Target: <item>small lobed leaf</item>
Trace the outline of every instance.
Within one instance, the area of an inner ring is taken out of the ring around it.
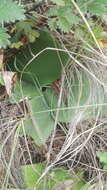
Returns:
[[[57,16],[59,11],[59,8],[55,7],[53,8],[51,8],[47,11],[46,16],[49,17],[53,16]]]
[[[27,33],[31,31],[33,26],[34,26],[34,23],[28,20],[23,20],[16,23],[16,30],[21,31],[25,31],[23,32]]]
[[[105,0],[96,0],[92,1],[82,0],[77,0],[77,3],[79,7],[81,10],[81,11],[86,12],[88,11],[93,14],[99,15],[103,14],[105,10],[107,5],[107,1]]]
[[[16,42],[15,42],[10,45],[10,48],[14,48],[19,49],[22,45],[23,47],[23,43],[20,41]]]
[[[71,6],[63,6],[65,7],[52,8],[49,10],[47,15],[50,19],[48,23],[51,29],[55,29],[58,28],[62,30],[64,32],[69,32],[72,26],[78,24],[80,20],[80,19],[77,15],[73,14],[73,11]]]
[[[12,1],[13,0],[8,0],[8,2],[7,4],[7,0],[1,0],[0,3],[0,23],[9,22],[13,22],[17,20],[24,19],[25,17],[24,12],[25,12],[23,8],[18,5],[17,3]]]
[[[25,35],[29,41],[30,42],[34,42],[36,39],[37,38],[39,37],[39,32],[37,30],[33,29],[34,25],[34,22],[31,20],[24,20],[17,22],[16,27],[16,33],[13,40],[13,44],[16,40],[16,43],[19,39],[20,41],[21,35]]]
[[[89,6],[88,7],[89,12],[93,14],[100,15],[104,13],[105,8],[103,2],[102,4],[100,3],[95,3]]]
[[[0,48],[6,48],[6,46],[10,45],[10,43],[9,38],[10,38],[9,34],[8,34],[6,29],[4,28],[0,28]]]
[[[59,29],[60,28],[63,32],[69,32],[69,31],[71,27],[71,23],[65,18],[67,17],[60,16],[62,17],[58,17],[57,25]]]
[[[57,19],[55,18],[51,18],[48,20],[48,24],[51,30],[55,30],[57,27],[57,21],[56,23]]]

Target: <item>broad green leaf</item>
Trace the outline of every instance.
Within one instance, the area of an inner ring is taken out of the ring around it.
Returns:
[[[20,52],[15,58],[13,56],[8,62],[8,70],[17,71],[21,73],[23,70],[22,79],[24,80],[32,82],[34,80],[36,80],[38,83],[39,84],[43,86],[48,84],[59,78],[60,78],[62,69],[62,64],[66,64],[68,60],[68,56],[67,53],[63,52],[60,52],[56,50],[47,49],[44,51],[45,48],[61,48],[56,41],[48,32],[40,31],[40,36],[36,41],[36,42],[31,44]],[[32,57],[32,55],[33,54],[36,56]],[[36,54],[40,53],[39,54],[39,55]],[[45,52],[40,52],[43,51]],[[15,65],[14,63],[15,61]]]
[[[104,101],[103,90],[102,88],[98,88],[97,90],[97,86],[95,91],[94,89],[94,85],[93,81],[85,71],[81,70],[80,69],[80,73],[74,71],[74,73],[72,73],[72,78],[70,82],[69,80],[69,88],[67,88],[67,84],[65,83],[64,89],[67,95],[65,97],[65,104],[63,97],[59,110],[59,114],[58,121],[61,122],[69,122],[75,117],[76,113],[78,118],[78,114],[82,114],[82,119],[86,119],[93,118],[96,116],[98,109],[102,114],[106,113],[106,111],[107,109],[102,106],[99,107],[96,105],[105,102],[106,102],[106,98]],[[52,114],[54,118],[56,115],[57,108],[58,102],[58,95],[51,89],[53,88],[47,88],[43,93],[48,105],[49,105],[51,112],[51,116]],[[89,94],[93,94],[91,95],[89,97]],[[99,97],[100,95],[101,99]]]
[[[8,3],[7,0],[0,0],[0,23],[9,22],[13,22],[17,20],[23,19],[25,18],[24,13],[24,9],[17,4],[18,3],[11,1],[13,0],[8,0]]]
[[[84,73],[86,72],[81,71],[81,77],[77,76],[77,73],[74,72],[74,77],[72,81],[71,81],[69,85],[69,89],[68,90],[66,89],[66,85],[65,83],[65,88],[67,91],[66,103],[65,105],[62,99],[62,102],[60,108],[59,114],[58,121],[63,122],[70,122],[73,117],[74,117],[75,113],[82,111],[82,108],[78,108],[87,104],[85,103],[88,101],[90,90],[91,90],[90,83],[86,74]],[[56,113],[58,101],[58,97],[53,91],[50,87],[50,90],[49,88],[43,93],[48,104],[50,108],[50,110],[54,110],[53,112],[54,118]],[[90,109],[92,110],[85,109],[84,117],[86,117],[87,114],[89,118],[89,112],[91,111],[92,113],[93,108]],[[90,103],[91,105],[92,103],[92,99]],[[84,111],[84,108],[83,109]]]
[[[18,78],[17,81],[13,88],[11,98],[10,96],[9,101],[11,101],[11,103],[17,103],[21,100],[26,98],[29,99],[40,96],[40,91],[37,86],[36,84],[32,84],[28,82],[24,81],[20,81]]]
[[[30,82],[21,81],[17,81],[16,85],[15,85],[11,96],[8,100],[12,103],[17,103],[21,100],[24,100],[26,97],[26,100],[29,112],[30,113],[25,116],[23,123],[20,129],[20,134],[24,134],[23,128],[22,128],[23,126],[26,134],[26,135],[31,136],[36,144],[41,145],[39,144],[44,144],[48,137],[50,136],[53,129],[54,124],[54,120],[51,116],[50,110],[49,112],[48,110],[50,109],[42,93],[36,84],[28,83]]]
[[[77,182],[73,184],[72,189],[75,190],[82,190],[83,186],[84,188],[85,182],[82,180],[78,181]]]
[[[4,28],[0,28],[0,48],[6,48],[6,46],[10,45],[10,43],[9,38],[10,38],[9,34],[8,34],[6,29]]]
[[[44,169],[44,164],[40,163],[37,164],[27,165],[21,167],[23,177],[25,185],[28,187],[29,187],[36,184],[37,181],[41,175]]]
[[[105,165],[106,164],[107,166],[107,152],[101,152],[97,151],[96,153],[98,158],[99,158],[100,162],[104,164]]]
[[[43,93],[43,94],[49,107],[51,111],[50,112],[53,118],[57,117],[56,116],[57,107],[58,101],[58,95],[51,89],[53,88],[49,88],[44,92]],[[58,122],[69,122],[71,119],[72,114],[72,110],[68,110],[66,109],[67,107],[62,101],[59,109]],[[65,109],[65,110],[62,109],[66,108]]]
[[[27,187],[32,188],[29,190],[34,190],[32,189],[37,188],[37,190],[41,190],[45,184],[45,186],[46,190],[48,190],[52,189],[53,186],[58,183],[65,180],[70,179],[71,179],[71,175],[70,174],[66,169],[62,168],[58,168],[54,169],[51,171],[49,171],[47,176],[41,180],[40,184],[36,185],[38,179],[39,179],[43,172],[45,168],[45,165],[40,163],[41,164],[35,164],[22,166],[21,168],[24,180],[25,183]]]
[[[53,129],[54,123],[54,121],[51,116],[49,111],[47,110],[49,109],[43,97],[41,96],[39,97],[34,98],[30,100],[29,101],[29,107],[31,108],[30,113],[29,115],[25,117],[25,120],[23,122],[24,128],[26,135],[31,136],[36,144],[41,145],[39,144],[44,144],[49,136],[51,135]],[[23,133],[23,130],[21,130],[21,133]]]

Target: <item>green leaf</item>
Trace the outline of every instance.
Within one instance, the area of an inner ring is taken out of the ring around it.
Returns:
[[[93,3],[92,5],[88,6],[89,13],[90,12],[94,14],[99,15],[100,15],[104,13],[105,9],[104,5],[101,3]]]
[[[57,16],[60,9],[57,7],[55,8],[50,8],[45,15],[48,17]]]
[[[81,11],[86,12],[88,11],[93,14],[99,15],[103,14],[106,9],[107,11],[106,4],[107,6],[107,1],[105,0],[96,0],[92,1],[82,0],[77,0],[77,3],[81,10]]]
[[[39,32],[37,30],[33,30],[33,28],[28,34],[27,32],[27,36],[29,40],[29,42],[33,43],[36,39],[37,38],[39,37]]]
[[[71,23],[69,22],[68,21],[65,17],[60,17],[62,16],[58,17],[57,25],[59,29],[60,28],[63,32],[69,32],[69,31],[71,27]]]
[[[83,180],[81,180],[77,181],[77,182],[73,184],[72,189],[75,190],[80,190],[84,187],[85,183]]]
[[[55,111],[50,111],[50,112],[54,119],[56,115],[57,106],[58,102],[58,95],[51,89],[53,88],[47,88],[43,94],[45,98],[50,110],[54,110]],[[67,106],[62,102],[60,106],[60,109],[62,109],[62,110],[59,110],[58,121],[59,122],[69,122],[71,120],[72,110],[63,110],[62,108],[67,108]]]
[[[24,9],[17,4],[11,0],[8,0],[8,3],[7,0],[1,0],[0,3],[0,23],[9,22],[13,22],[17,20],[23,19],[25,18],[24,13]]]
[[[107,152],[103,152],[97,151],[96,154],[102,164],[103,162],[104,166],[106,164],[107,166]]]
[[[57,19],[55,18],[52,18],[48,19],[48,24],[51,30],[55,30],[57,27]]]
[[[50,18],[48,23],[51,29],[55,29],[59,28],[60,29],[64,32],[69,32],[72,26],[78,24],[80,20],[80,19],[77,15],[73,14],[73,11],[71,6],[63,6],[65,7],[56,8],[52,8],[48,11],[48,15],[47,13],[48,18]],[[51,18],[54,16],[56,18]]]
[[[34,22],[27,20],[23,20],[25,21],[21,21],[17,23],[16,24],[16,32],[17,30],[15,37],[14,35],[14,40],[19,40],[22,34],[23,36],[25,34],[28,39],[30,42],[34,42],[36,38],[40,37],[39,36],[39,32],[36,30],[31,28],[35,27],[34,26]]]
[[[33,189],[37,188],[37,190],[39,190],[43,189],[44,183],[45,181],[45,184],[46,190],[48,190],[52,189],[54,185],[60,182],[64,183],[63,182],[64,180],[71,179],[71,176],[67,169],[62,168],[58,168],[54,169],[51,171],[49,171],[48,175],[44,178],[41,180],[40,184],[36,185],[38,179],[39,179],[43,172],[45,168],[45,165],[40,163],[38,164],[26,165],[21,167],[22,172],[24,180],[26,186]]]
[[[23,126],[26,134],[26,135],[31,136],[36,144],[41,145],[39,144],[44,144],[48,137],[50,136],[53,129],[54,123],[54,121],[51,116],[50,111],[48,111],[49,108],[47,103],[42,93],[38,87],[37,88],[36,84],[30,84],[32,83],[21,81],[23,82],[17,81],[16,85],[15,85],[13,90],[12,95],[9,99],[10,102],[13,103],[17,103],[21,100],[26,98],[26,101],[28,106],[29,114],[26,115],[24,119],[23,123],[20,128],[20,134],[24,134],[23,128]]]
[[[16,30],[20,31],[24,31],[25,34],[30,32],[31,31],[33,26],[34,26],[34,23],[28,20],[23,20],[16,23]]]
[[[23,122],[24,128],[26,135],[31,136],[36,144],[39,145],[44,144],[49,136],[51,135],[53,129],[54,123],[54,121],[51,116],[49,111],[48,110],[48,106],[47,106],[45,101],[42,96],[34,98],[31,100],[29,100],[30,114],[27,116],[26,116],[24,121]],[[21,134],[23,134],[23,130],[21,130]]]
[[[41,175],[44,169],[44,164],[38,163],[39,164],[26,165],[21,167],[22,173],[24,179],[24,183],[25,183],[27,187],[29,187],[35,184],[36,184],[37,181]]]
[[[25,98],[29,99],[40,96],[40,91],[35,83],[33,84],[25,81],[21,81],[18,79],[17,78],[17,82],[16,82],[12,91],[12,94],[10,98],[9,97],[9,101],[11,101],[11,103],[18,103],[21,99],[25,99]]]
[[[75,15],[70,13],[70,14],[65,13],[65,15],[63,16],[58,16],[57,26],[64,32],[69,32],[72,26],[78,24],[80,20],[78,16]],[[69,14],[69,18],[68,16]]]
[[[10,45],[10,43],[9,38],[10,38],[9,34],[8,34],[6,29],[4,28],[0,28],[0,48],[3,48],[1,47],[6,48],[6,46]]]
[[[59,78],[60,78],[62,68],[62,64],[66,64],[67,60],[68,62],[68,57],[67,53],[63,52],[60,52],[56,50],[51,50],[47,49],[43,52],[40,51],[42,51],[46,48],[62,48],[55,39],[55,38],[51,36],[48,32],[40,31],[40,36],[37,40],[36,38],[36,42],[31,44],[20,52],[16,57],[13,57],[9,60],[7,66],[9,67],[6,69],[13,71],[20,72],[20,75],[23,69],[22,79],[30,82],[37,81],[38,84],[42,86],[50,83]],[[35,55],[32,60],[32,55],[33,54]],[[38,56],[36,55],[39,53],[40,53]],[[27,64],[29,66],[26,67]],[[23,68],[25,67],[27,68],[25,69]],[[30,60],[30,62],[29,64],[28,63]],[[15,66],[14,64],[15,61]]]
[[[55,3],[60,6],[64,6],[65,4],[64,0],[50,0],[54,3]]]
[[[3,78],[3,74],[4,73],[0,72],[0,85],[5,85],[5,83]]]

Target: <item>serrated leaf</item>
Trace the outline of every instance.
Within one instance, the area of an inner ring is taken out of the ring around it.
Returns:
[[[54,8],[50,8],[45,15],[48,17],[55,16],[57,16],[59,10],[60,9],[56,7]]]
[[[68,21],[65,17],[58,17],[57,25],[59,29],[60,28],[63,32],[69,32],[69,31],[71,27],[71,23],[69,22]]]
[[[51,18],[48,20],[48,24],[51,30],[55,30],[57,27],[57,21],[56,23],[57,19],[55,18]]]
[[[16,38],[16,40],[21,38],[19,37],[23,34],[25,34],[30,42],[34,42],[36,38],[40,37],[39,36],[39,32],[36,30],[32,29],[34,25],[34,23],[33,22],[28,20],[23,20],[25,21],[21,21],[16,24],[16,29],[17,31],[15,36],[14,37],[14,41]]]
[[[7,0],[1,0],[0,3],[0,23],[9,22],[13,22],[17,20],[24,19],[25,17],[24,13],[24,9],[17,4],[18,3],[11,1],[13,0],[8,0],[8,3]]]
[[[96,0],[92,1],[82,0],[77,0],[77,3],[79,7],[81,10],[81,11],[86,12],[88,11],[93,14],[99,15],[103,14],[105,9],[106,9],[107,1],[105,0]]]
[[[52,8],[48,11],[48,15],[47,15],[50,19],[48,23],[51,29],[55,29],[58,28],[62,30],[64,32],[69,32],[72,26],[78,24],[80,20],[80,18],[76,15],[72,13],[72,8],[69,7],[71,6],[63,6],[65,7],[56,8]],[[54,16],[54,18],[50,18],[53,16]]]
[[[92,14],[100,15],[104,13],[105,8],[103,4],[99,3],[94,3],[96,4],[93,4],[89,6],[88,7],[89,12],[94,13]]]
[[[3,48],[1,47],[6,48],[6,46],[10,45],[10,43],[9,38],[10,38],[9,34],[8,34],[6,29],[4,28],[0,28],[0,48]]]
[[[28,20],[23,20],[16,23],[16,30],[21,31],[25,31],[23,32],[27,33],[31,31],[33,26],[34,26],[34,23]]]
[[[58,17],[57,25],[61,30],[65,32],[69,32],[71,27],[74,25],[78,24],[80,20],[80,18],[79,17],[75,15],[70,13],[68,14],[66,13],[69,13],[65,11],[65,14],[63,11],[63,15],[65,16],[58,16],[57,19]]]

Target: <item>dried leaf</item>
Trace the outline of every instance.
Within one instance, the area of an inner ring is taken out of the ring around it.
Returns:
[[[3,77],[5,85],[6,90],[8,95],[10,96],[11,95],[11,91],[12,87],[16,80],[16,72],[3,71],[2,74],[3,72]]]
[[[3,58],[4,56],[3,49],[0,49],[0,71],[4,70],[3,69]]]

